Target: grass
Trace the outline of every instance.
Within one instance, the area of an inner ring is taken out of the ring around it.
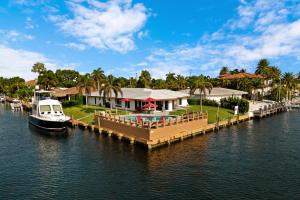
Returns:
[[[94,115],[95,110],[98,111],[102,111],[111,110],[108,108],[96,106],[90,106],[81,105],[77,106],[67,107],[63,108],[65,114],[68,116],[72,117],[81,121],[89,124],[93,124],[94,120]],[[126,112],[122,110],[117,110],[117,114],[123,115],[127,113]],[[115,114],[115,109],[114,110],[113,108],[112,113]]]
[[[208,112],[208,123],[215,123],[216,121],[217,112],[218,108],[217,107],[209,106],[203,106],[203,112]],[[172,115],[181,115],[187,112],[200,112],[201,110],[200,105],[192,105],[187,108],[188,109],[179,110],[171,112],[169,113]],[[233,117],[233,111],[228,109],[222,108],[220,108],[219,113],[220,120],[224,120],[230,118],[232,115]]]

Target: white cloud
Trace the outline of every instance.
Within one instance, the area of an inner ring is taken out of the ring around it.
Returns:
[[[34,29],[38,26],[34,24],[31,18],[32,17],[27,17],[25,23],[25,29]]]
[[[149,32],[147,29],[146,31],[142,31],[138,32],[137,36],[138,36],[139,39],[142,39],[148,37],[149,33]]]
[[[241,0],[240,5],[237,10],[238,17],[229,20],[222,28],[211,34],[204,35],[196,45],[181,45],[168,49],[155,49],[144,61],[148,63],[148,66],[154,66],[151,70],[155,75],[160,77],[168,71],[182,74],[186,74],[191,70],[210,75],[217,75],[218,70],[225,65],[234,68],[245,68],[252,71],[259,59],[264,58],[268,58],[274,61],[289,57],[293,57],[295,61],[299,60],[300,50],[300,16],[296,14],[295,8],[300,6],[300,1],[293,1],[293,6],[290,6],[291,1],[277,1],[261,0],[251,1]]]
[[[63,46],[65,46],[69,48],[70,48],[82,51],[86,49],[86,46],[82,44],[78,43],[79,44],[75,43],[68,43]]]
[[[14,49],[0,44],[0,57],[3,59],[0,59],[0,76],[7,77],[19,76],[28,80],[32,79],[37,76],[31,72],[31,68],[35,62],[41,62],[45,63],[46,67],[53,70],[55,69],[55,64],[49,59],[42,54],[30,51],[28,51],[20,49]]]
[[[139,3],[133,4],[131,0],[110,0],[106,2],[102,2],[94,0],[83,1],[74,1],[74,0],[68,3],[73,16],[61,16],[53,15],[48,18],[57,24],[62,31],[78,39],[83,43],[92,47],[100,49],[110,49],[121,53],[125,53],[135,48],[134,39],[134,35],[138,33],[143,27],[147,20],[147,10],[143,4]]]
[[[14,30],[0,30],[0,37],[4,43],[13,42],[21,41],[32,40],[35,38],[31,35],[21,33]]]

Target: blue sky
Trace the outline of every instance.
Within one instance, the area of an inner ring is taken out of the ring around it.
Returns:
[[[29,80],[35,76],[29,71],[34,62],[44,62],[49,69],[76,69],[82,73],[89,72],[98,67],[102,67],[106,73],[124,77],[134,76],[144,69],[148,69],[154,77],[162,78],[169,72],[186,75],[191,74],[202,74],[216,76],[220,68],[225,65],[231,68],[245,68],[249,71],[254,71],[256,64],[260,58],[268,58],[272,65],[278,66],[284,71],[292,71],[296,73],[300,71],[300,0],[284,0],[280,1],[262,0],[227,0],[221,1],[199,0],[110,0],[0,0],[0,76],[22,76]]]

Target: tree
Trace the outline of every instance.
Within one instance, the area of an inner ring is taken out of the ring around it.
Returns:
[[[187,88],[187,84],[188,84],[187,80],[184,76],[180,75],[177,75],[176,79],[177,85],[177,90],[182,90]]]
[[[209,82],[207,81],[203,78],[199,78],[195,81],[194,81],[190,89],[191,95],[192,95],[197,91],[195,90],[199,90],[200,98],[200,102],[201,112],[202,114],[202,104],[203,98],[202,93],[205,97],[206,95],[208,90],[209,95],[213,87],[213,85]]]
[[[38,62],[36,63],[32,66],[32,67],[31,71],[35,73],[41,74],[47,70],[44,64],[39,62]]]
[[[137,82],[136,78],[132,77],[130,77],[129,80],[129,87],[132,88],[136,88],[137,86]]]
[[[163,89],[167,88],[167,85],[165,80],[161,79],[152,79],[152,88],[157,89]]]
[[[264,58],[264,59],[259,60],[259,63],[258,61],[257,67],[255,73],[258,74],[262,74],[260,75],[264,74],[266,67],[268,67],[270,64],[268,60]]]
[[[81,75],[80,75],[78,71],[72,70],[64,70],[58,69],[57,71],[56,69],[55,75],[58,81],[58,82],[57,86],[61,87],[65,87],[68,88],[77,86],[78,81]]]
[[[151,73],[150,75],[149,71],[146,70],[142,70],[141,74],[138,80],[137,86],[143,88],[150,88],[151,86]]]
[[[99,91],[99,95],[101,96],[102,95],[104,99],[109,99],[110,103],[110,108],[112,111],[112,94],[114,94],[116,99],[117,97],[118,99],[118,94],[122,94],[120,95],[123,96],[123,93],[120,86],[119,85],[115,85],[111,82],[109,81],[107,82],[100,87],[98,91]]]
[[[297,81],[293,73],[289,72],[288,72],[284,74],[283,79],[283,83],[284,85],[287,89],[288,93],[287,98],[291,100],[292,100],[292,92],[296,89],[297,85]]]
[[[223,66],[220,71],[219,75],[229,74],[229,68],[227,66]]]
[[[172,90],[176,90],[177,88],[177,81],[175,75],[175,73],[171,73],[171,72],[167,74],[166,75],[166,82],[167,88],[171,89]]]
[[[43,88],[47,90],[51,89],[51,87],[55,87],[57,85],[58,81],[53,71],[49,70],[48,70],[44,72],[38,76],[38,84],[42,86],[42,88]]]
[[[97,68],[99,69],[93,70],[92,74],[91,74],[93,79],[97,84],[97,90],[101,89],[100,88],[101,83],[105,82],[105,76],[104,72],[101,68]]]
[[[87,107],[88,101],[88,95],[92,94],[91,93],[95,88],[95,84],[93,80],[90,76],[91,75],[87,74],[83,76],[82,75],[78,82],[78,85],[77,85],[81,94],[84,95],[85,95],[86,105]]]

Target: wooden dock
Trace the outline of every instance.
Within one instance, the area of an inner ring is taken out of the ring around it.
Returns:
[[[113,137],[121,141],[126,141],[132,144],[140,144],[148,149],[156,148],[162,146],[167,145],[193,137],[206,134],[210,132],[218,131],[220,129],[228,127],[256,118],[262,119],[261,118],[270,116],[288,110],[284,104],[273,104],[273,105],[262,108],[258,111],[254,111],[254,116],[247,114],[241,115],[237,115],[225,120],[218,121],[212,124],[208,124],[208,117],[207,113],[191,113],[185,114],[174,119],[155,121],[144,121],[138,122],[128,119],[123,116],[116,116],[95,112],[94,116],[95,118],[95,124],[91,125],[72,118],[69,123],[74,127],[79,127],[85,129],[89,129],[94,132],[106,135],[109,137]]]
[[[281,103],[274,103],[276,104],[269,105],[259,109],[258,111],[254,111],[253,113],[255,118],[261,118],[276,114],[277,113],[287,111],[288,107],[285,104]]]
[[[178,141],[182,141],[187,138],[194,137],[198,135],[202,135],[210,132],[218,130],[225,127],[231,126],[250,119],[249,115],[240,115],[234,116],[227,120],[222,121],[212,124],[208,124],[207,113],[190,113],[172,120],[160,121],[150,122],[152,121],[147,121],[138,123],[131,120],[129,121],[124,120],[124,118],[107,116],[95,115],[96,125],[92,126],[91,129],[99,132],[119,139],[128,141],[133,144],[134,143],[141,144],[149,149],[152,149],[161,146],[170,144]]]

